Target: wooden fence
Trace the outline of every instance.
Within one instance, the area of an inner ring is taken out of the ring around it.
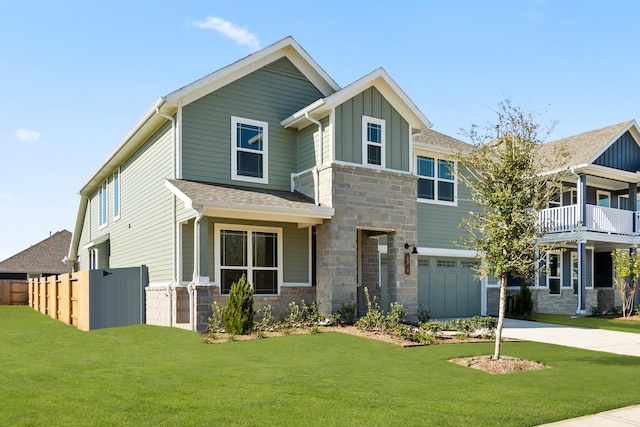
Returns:
[[[0,305],[28,305],[28,284],[27,280],[18,280],[0,279]]]
[[[29,279],[28,288],[28,303],[34,309],[55,319],[74,326],[81,330],[88,331],[90,327],[89,308],[89,270],[74,273],[50,276],[41,278]]]

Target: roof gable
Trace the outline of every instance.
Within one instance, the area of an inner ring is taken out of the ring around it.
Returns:
[[[624,133],[606,148],[604,152],[597,157],[592,163],[594,164],[622,170],[630,172],[635,172],[640,170],[640,146],[629,130]]]
[[[288,58],[294,66],[312,82],[324,96],[329,96],[340,89],[339,85],[324,71],[292,37],[288,37],[269,46],[185,86],[163,97],[167,104],[176,104],[180,101],[184,106],[202,97],[283,57]]]
[[[52,235],[52,236],[5,260],[0,263],[0,272],[27,273],[44,273],[59,274],[71,272],[71,267],[61,261],[67,254],[71,240],[71,231],[63,230]]]
[[[417,131],[432,126],[428,119],[383,68],[378,68],[355,82],[327,97],[313,103],[289,117],[280,123],[285,127],[303,128],[313,123],[308,119],[307,114],[312,114],[318,118],[326,116],[332,109],[371,87],[375,87],[382,95],[400,114],[410,125],[413,130]]]

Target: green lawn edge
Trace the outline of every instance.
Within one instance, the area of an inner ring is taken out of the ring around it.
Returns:
[[[448,426],[474,425],[491,426],[506,425],[531,426],[640,403],[636,387],[640,382],[640,358],[629,357],[529,342],[504,342],[502,354],[545,363],[549,369],[504,375],[493,375],[447,362],[451,358],[493,353],[493,343],[440,345],[406,348],[336,332],[209,345],[203,344],[199,334],[185,330],[144,325],[82,332],[26,307],[0,306],[0,365],[2,369],[0,417],[3,424],[15,426],[102,425],[161,426],[168,425],[315,425],[330,426],[421,425]]]

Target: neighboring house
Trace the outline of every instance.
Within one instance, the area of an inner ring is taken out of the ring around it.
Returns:
[[[534,311],[545,313],[586,313],[594,306],[605,312],[614,306],[620,306],[620,298],[614,287],[614,274],[611,252],[615,249],[635,249],[640,243],[640,199],[638,193],[640,178],[640,131],[636,122],[632,120],[626,122],[570,137],[543,145],[541,156],[548,156],[551,151],[559,147],[566,152],[567,162],[560,168],[567,171],[562,175],[563,192],[540,214],[540,220],[546,234],[542,240],[555,246],[557,250],[552,252],[542,261],[546,271],[538,275],[532,288],[534,299]],[[497,311],[498,289],[490,289],[490,311]]]
[[[55,233],[48,238],[36,244],[1,262],[0,263],[0,280],[26,280],[33,277],[41,277],[51,275],[62,274],[71,272],[71,267],[63,262],[63,258],[67,255],[71,239],[71,232],[63,230]]]

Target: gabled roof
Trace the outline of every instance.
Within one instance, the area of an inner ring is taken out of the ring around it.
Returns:
[[[223,184],[212,184],[180,179],[166,179],[166,186],[180,199],[184,202],[186,208],[205,208],[208,216],[229,217],[238,219],[252,219],[294,222],[301,224],[321,224],[322,220],[333,218],[334,209],[315,205],[311,199],[300,193],[296,192],[239,186]]]
[[[635,134],[636,140],[640,140],[637,125],[634,119],[621,123],[554,141],[541,145],[540,150],[541,158],[552,158],[554,150],[562,150],[566,155],[566,162],[559,167],[567,168],[587,165],[594,162],[597,158],[621,137],[625,132],[630,131]]]
[[[1,262],[0,263],[0,272],[25,273],[42,273],[59,274],[71,272],[71,267],[61,261],[67,254],[71,240],[71,231],[63,230],[56,233],[44,240]]]
[[[372,86],[379,90],[385,98],[409,123],[412,129],[416,131],[433,126],[428,119],[383,68],[378,68],[339,91],[325,98],[319,100],[300,110],[281,122],[281,126],[301,129],[313,123],[307,118],[307,114],[312,115],[317,119],[321,118],[329,114],[332,109]]]
[[[439,132],[429,129],[423,129],[421,132],[413,135],[414,148],[445,153],[452,153],[465,152],[473,148],[472,145]]]

